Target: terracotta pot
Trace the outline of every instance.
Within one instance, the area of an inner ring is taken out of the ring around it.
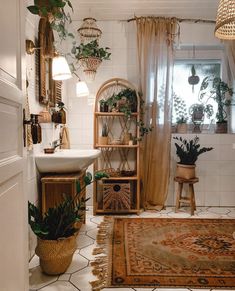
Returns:
[[[58,275],[64,273],[67,269],[71,263],[73,255],[76,249],[76,238],[77,234],[74,235],[67,238],[63,238],[56,240],[43,240],[38,238],[37,242],[37,246],[35,252],[38,256],[40,260],[40,265],[43,272],[49,275]]]
[[[187,133],[188,127],[187,123],[179,123],[181,124],[177,124],[177,133]]]
[[[99,145],[107,145],[108,143],[108,137],[106,136],[100,136],[98,141],[99,143]]]
[[[216,127],[215,132],[218,133],[227,133],[227,122],[216,122]]]
[[[189,165],[179,164],[178,162],[176,170],[176,177],[180,177],[186,179],[190,179],[195,178],[195,169],[196,165]]]

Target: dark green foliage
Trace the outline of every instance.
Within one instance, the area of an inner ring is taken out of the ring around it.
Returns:
[[[69,13],[66,14],[64,10],[65,6],[68,5],[72,10],[73,12],[73,7],[70,1],[68,0],[47,0],[49,1],[43,0],[34,0],[34,5],[28,6],[27,8],[32,14],[51,18],[50,24],[52,29],[57,32],[59,37],[61,40],[65,40],[67,36],[73,38],[75,38],[73,34],[68,32],[66,28],[66,24],[71,22],[71,18]]]
[[[71,53],[75,54],[75,55],[77,59],[84,58],[92,57],[96,57],[102,60],[109,60],[110,58],[111,53],[108,52],[109,48],[108,47],[102,48],[100,48],[97,39],[86,44],[81,43],[80,45],[74,48],[73,46]]]
[[[190,140],[182,139],[182,137],[173,137],[173,139],[177,140],[181,144],[175,143],[176,149],[176,153],[179,158],[180,159],[179,164],[192,165],[194,165],[197,160],[199,155],[208,151],[210,151],[214,148],[210,147],[202,147],[201,149],[201,145],[199,143],[199,137],[196,136],[195,138]]]
[[[56,240],[63,237],[68,237],[74,234],[77,230],[74,224],[80,220],[82,216],[82,211],[85,211],[85,202],[89,199],[85,200],[78,200],[79,194],[87,185],[92,184],[92,175],[88,172],[84,178],[85,185],[82,189],[79,180],[77,186],[77,194],[72,198],[71,196],[65,195],[63,202],[52,208],[49,208],[47,212],[43,215],[41,214],[41,210],[32,203],[28,202],[28,222],[32,230],[39,238],[47,240]],[[95,180],[99,180],[109,176],[103,172],[99,172],[95,174]]]
[[[176,123],[178,124],[187,123],[188,118],[187,113],[187,109],[185,101],[179,96],[177,96],[174,92],[173,97],[173,107],[175,111],[176,117]]]
[[[226,106],[227,107],[233,104],[231,104],[231,99],[229,99],[233,94],[233,90],[224,82],[219,78],[217,77],[213,78],[209,77],[205,77],[202,82],[200,89],[199,96],[199,100],[202,101],[202,100],[206,100],[206,104],[210,98],[216,101],[218,106],[217,109],[216,117],[217,121],[221,123],[226,122],[227,118]],[[211,87],[209,86],[211,83]]]

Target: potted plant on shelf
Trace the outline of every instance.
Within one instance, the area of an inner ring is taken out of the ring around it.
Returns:
[[[176,117],[176,121],[177,127],[176,129],[177,133],[187,133],[188,128],[187,123],[188,118],[187,114],[187,110],[185,101],[180,97],[174,93],[173,96],[173,106],[175,113]]]
[[[100,48],[97,40],[92,41],[86,44],[82,43],[78,46],[73,47],[71,52],[75,55],[76,58],[84,69],[84,73],[89,77],[90,75],[91,79],[94,79],[96,71],[99,66],[103,60],[109,60],[111,54],[108,50],[110,49],[108,47],[102,48]]]
[[[184,139],[181,137],[174,137],[172,138],[178,141],[175,143],[176,149],[176,154],[179,158],[181,160],[177,163],[176,176],[179,177],[186,179],[190,179],[195,177],[195,169],[196,165],[195,164],[197,160],[199,155],[208,151],[210,151],[214,148],[210,147],[202,147],[199,143],[199,137],[195,136],[195,138],[187,140],[188,139]]]
[[[68,32],[66,28],[66,23],[71,23],[71,19],[70,14],[65,12],[65,7],[67,6],[73,10],[73,7],[71,1],[67,0],[34,0],[34,5],[31,5],[26,8],[33,14],[38,16],[46,18],[49,22],[50,24],[52,29],[57,32],[60,39],[62,40],[66,39],[67,36],[74,38],[73,34]]]
[[[108,143],[108,127],[106,122],[105,122],[102,127],[101,136],[99,136],[99,145],[107,145]]]
[[[100,112],[108,112],[109,108],[108,103],[105,99],[101,99],[100,101],[99,99],[100,108]]]
[[[213,110],[213,106],[211,104],[207,104],[205,105],[202,103],[194,103],[196,104],[192,104],[189,108],[189,114],[194,125],[193,132],[201,133],[201,124],[203,123],[205,115],[206,115],[208,119],[210,119],[214,112]]]
[[[39,208],[30,202],[28,204],[28,222],[32,230],[37,237],[37,245],[35,251],[40,259],[40,265],[43,272],[50,275],[56,275],[64,273],[70,265],[74,253],[76,249],[76,238],[78,231],[78,227],[77,223],[81,220],[82,215],[82,211],[85,211],[85,201],[79,201],[79,194],[85,187],[93,182],[91,174],[88,172],[84,178],[84,187],[81,186],[78,180],[77,185],[77,193],[73,198],[65,195],[65,200],[52,208],[49,208],[47,212],[43,214]],[[94,177],[95,181],[109,176],[105,173],[101,172],[97,172]]]
[[[229,87],[227,83],[223,82],[220,78],[216,77],[215,78],[211,77],[205,77],[203,81],[202,82],[199,94],[199,99],[200,101],[204,100],[208,101],[210,98],[216,101],[218,107],[217,108],[216,119],[217,119],[215,132],[218,133],[227,133],[227,121],[228,115],[227,110],[230,105],[232,105],[231,100],[231,98],[233,94],[233,90]]]

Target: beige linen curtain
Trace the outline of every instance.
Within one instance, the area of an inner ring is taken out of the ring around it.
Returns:
[[[177,22],[175,18],[164,18],[142,17],[136,19],[137,29],[138,59],[139,57],[139,73],[140,77],[139,84],[140,90],[143,94],[143,98],[145,102],[146,109],[145,114],[145,122],[153,126],[152,132],[145,137],[142,151],[141,174],[143,182],[143,186],[144,204],[146,208],[161,210],[164,206],[167,197],[170,167],[171,131],[172,81],[173,59],[173,41],[176,34]]]
[[[227,80],[225,80],[233,89],[234,92],[235,90],[235,41],[233,40],[229,41],[225,41],[225,57],[224,55],[227,71]],[[230,111],[230,120],[229,118],[230,123],[229,125],[231,132],[235,132],[235,106],[231,106],[229,107]]]

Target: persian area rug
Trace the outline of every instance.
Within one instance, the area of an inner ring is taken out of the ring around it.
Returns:
[[[97,237],[98,248],[94,250],[94,254],[99,255],[93,263],[93,273],[98,276],[98,280],[91,283],[94,291],[98,291],[105,287],[135,287],[140,288],[147,287],[151,288],[162,287],[184,287],[207,288],[211,287],[220,288],[228,288],[235,287],[235,241],[232,234],[235,230],[235,220],[202,219],[136,218],[118,218],[106,217],[100,227]]]

